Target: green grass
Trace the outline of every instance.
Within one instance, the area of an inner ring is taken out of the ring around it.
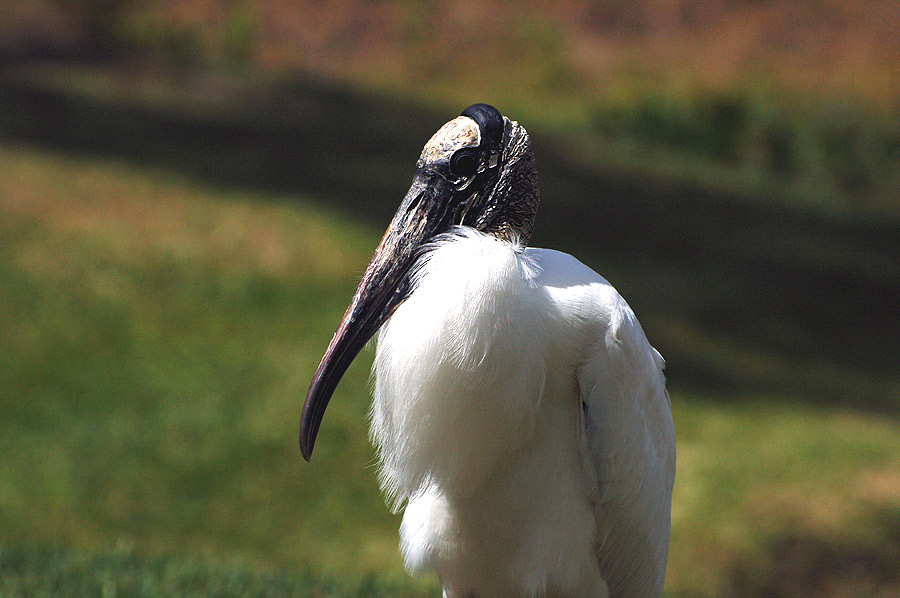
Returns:
[[[347,398],[347,389],[365,386],[366,364],[351,369],[348,387],[337,397],[315,466],[301,467],[296,446],[296,419],[310,373],[340,314],[358,264],[366,259],[368,235],[295,203],[199,188],[176,179],[119,166],[44,157],[3,149],[1,265],[2,264],[0,377],[4,385],[0,437],[6,457],[0,464],[0,519],[6,541],[45,541],[99,548],[123,538],[146,549],[204,551],[229,547],[238,554],[279,564],[314,559],[338,569],[361,562],[371,569],[399,567],[394,547],[396,521],[380,506],[365,431],[366,402]],[[329,535],[345,536],[349,541],[336,550],[320,540]],[[321,243],[340,237],[342,244],[322,253]]]
[[[314,573],[282,570],[266,571],[233,561],[217,561],[194,557],[166,557],[140,558],[125,546],[119,546],[107,553],[88,555],[65,551],[30,548],[9,550],[0,548],[0,595],[8,598],[101,596],[118,598],[185,597],[209,596],[242,598],[259,597],[365,598],[383,596],[410,598],[426,595],[407,582],[368,575],[321,576]]]
[[[831,412],[776,401],[776,397],[749,398],[739,406],[715,406],[694,397],[674,396],[678,444],[678,472],[673,511],[673,528],[668,587],[675,595],[744,595],[748,596],[855,595],[867,586],[897,589],[900,578],[884,571],[883,562],[895,562],[900,555],[899,501],[900,475],[895,467],[900,455],[897,423],[843,411]],[[819,585],[836,576],[846,583],[848,568],[860,578],[850,593],[837,592]],[[779,562],[779,548],[787,542],[798,542],[796,561],[789,564]],[[833,552],[837,555],[827,567],[821,560]]]
[[[315,198],[231,190],[144,166],[7,145],[0,146],[0,460],[0,596],[61,595],[219,595],[314,596],[437,595],[435,581],[407,581],[396,549],[398,519],[382,505],[366,434],[368,353],[351,368],[331,404],[312,465],[302,462],[296,442],[299,412],[309,379],[381,231],[330,209]],[[895,564],[900,556],[900,424],[894,416],[897,396],[883,398],[889,412],[816,402],[803,384],[790,390],[788,361],[780,391],[748,388],[725,402],[712,391],[675,389],[672,396],[680,451],[667,590],[671,596],[889,596],[900,591]],[[687,324],[669,331],[673,339],[743,376],[765,376],[766,362],[748,368],[758,357],[751,347],[719,346]],[[841,370],[821,366],[850,392],[866,383]]]
[[[896,216],[896,190],[900,152],[900,130],[896,126],[897,116],[857,100],[809,96],[793,97],[747,86],[726,92],[695,90],[686,98],[658,93],[638,94],[623,100],[598,102],[592,114],[595,153],[606,161],[617,160],[621,166],[634,170],[643,159],[661,176],[702,181],[705,187],[741,189],[756,195],[777,194],[822,210],[854,215],[879,214]]]

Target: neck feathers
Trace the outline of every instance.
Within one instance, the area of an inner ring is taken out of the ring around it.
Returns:
[[[490,207],[484,214],[475,228],[506,241],[525,245],[530,238],[539,201],[535,161],[527,131],[516,122],[509,121],[509,140],[504,151],[504,162],[503,171],[496,185],[489,203]]]

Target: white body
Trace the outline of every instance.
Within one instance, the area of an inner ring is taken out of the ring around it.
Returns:
[[[517,247],[470,229],[460,229],[441,238],[419,270],[417,288],[380,330],[375,366],[376,388],[371,431],[382,461],[382,483],[397,507],[407,502],[401,530],[401,551],[412,573],[437,571],[446,597],[559,596],[649,597],[661,595],[666,566],[675,457],[674,432],[660,355],[649,345],[631,309],[608,282],[572,257],[557,251]]]

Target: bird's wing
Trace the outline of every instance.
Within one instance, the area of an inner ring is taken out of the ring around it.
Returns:
[[[669,540],[671,497],[675,473],[675,439],[669,398],[665,388],[662,357],[648,342],[631,308],[606,280],[573,257],[550,249],[527,249],[527,254],[539,273],[539,284],[551,296],[563,337],[558,343],[560,347],[579,347],[574,358],[582,424],[581,451],[594,506],[600,572],[609,587],[609,595],[618,598],[660,596],[664,580]]]
[[[608,321],[605,331],[589,351],[587,360],[576,371],[584,418],[584,437],[588,463],[593,465],[597,478],[595,513],[598,536],[598,553],[601,573],[609,586],[611,597],[660,596],[664,580],[669,538],[671,495],[675,472],[675,440],[669,398],[665,388],[662,357],[648,342],[633,312],[621,297],[608,287],[601,313]]]

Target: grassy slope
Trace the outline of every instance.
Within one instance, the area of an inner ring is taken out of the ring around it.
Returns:
[[[319,353],[341,311],[358,264],[364,261],[371,236],[295,202],[290,207],[272,198],[233,195],[117,165],[80,162],[4,149],[0,196],[2,211],[0,377],[4,382],[0,422],[4,459],[0,465],[0,520],[6,541],[52,542],[97,548],[122,540],[152,550],[222,551],[278,564],[314,560],[342,568],[362,562],[369,568],[397,568],[393,537],[396,523],[380,506],[366,442],[364,401],[338,396],[316,466],[300,468],[295,442],[297,408]],[[352,368],[347,389],[365,386],[366,366]],[[345,536],[348,542],[331,550],[322,536]]]
[[[215,0],[196,0],[173,12],[166,4],[134,5],[143,15],[118,33],[177,64],[308,72],[454,111],[475,98],[494,102],[516,118],[581,142],[585,169],[556,172],[560,147],[537,145],[546,199],[538,232],[541,242],[571,250],[617,281],[670,361],[680,453],[668,590],[676,596],[892,596],[900,594],[900,474],[894,295],[898,273],[890,226],[843,225],[842,218],[882,214],[895,221],[896,143],[887,154],[878,145],[896,138],[897,12],[889,2],[713,3],[700,14],[657,14],[672,3],[543,3],[510,11],[465,1],[432,14],[413,3],[340,3],[284,3],[249,11]],[[83,83],[87,100],[66,92],[25,111],[6,94],[3,129],[38,127],[37,145],[132,159],[143,167],[0,146],[0,594],[237,595],[393,595],[426,587],[403,581],[396,549],[396,519],[381,506],[365,436],[367,355],[351,369],[328,414],[314,465],[301,464],[294,442],[299,404],[317,359],[377,238],[394,174],[408,176],[407,142],[419,145],[434,123],[402,104],[327,97],[327,112],[305,95],[264,106],[287,118],[245,127],[244,104],[213,84],[210,94],[235,109],[233,127],[205,122],[218,105],[183,116],[184,91],[150,81],[163,109],[148,111],[142,99],[107,103],[108,81],[61,72],[62,86]],[[695,188],[661,196],[587,175],[599,164],[639,182],[645,177],[752,195],[754,208],[694,200]],[[739,158],[708,160],[706,129],[733,100],[745,124],[722,143]],[[595,189],[607,219],[617,194],[636,207],[604,227],[596,207],[573,205],[584,187]],[[54,39],[76,25],[22,4],[27,18]],[[870,205],[865,187],[833,188],[825,178],[876,180],[887,202]],[[847,140],[835,159],[813,142],[822,129]],[[195,180],[288,190],[283,195],[238,193]],[[355,185],[340,178],[348,150],[354,149],[349,170],[366,173]],[[298,154],[284,153],[293,137],[318,141]],[[0,35],[30,30],[7,16]],[[197,175],[193,180],[162,173],[147,164]],[[801,221],[794,207],[804,201],[814,209]],[[762,196],[788,209],[755,207]],[[360,189],[374,189],[369,203],[359,206]],[[244,24],[261,34],[241,40]],[[839,217],[815,219],[817,209]]]
[[[227,580],[245,579],[248,594],[375,595],[402,576],[396,545],[396,519],[381,505],[365,434],[367,356],[350,370],[330,409],[312,466],[301,463],[295,443],[298,409],[312,371],[379,232],[338,218],[302,199],[225,191],[168,174],[109,161],[79,159],[7,146],[0,148],[0,375],[0,533],[7,548],[0,559],[4,595],[31,595],[29,588],[89,586],[100,579],[124,595],[233,593]],[[900,446],[897,420],[831,408],[786,405],[770,394],[747,395],[729,403],[711,402],[703,394],[676,393],[673,398],[680,452],[668,590],[674,595],[892,595],[900,589],[898,574],[890,564],[900,557]],[[307,568],[351,577],[339,588],[304,576]],[[29,549],[22,546],[52,546],[63,552]],[[401,582],[407,592],[425,586]],[[366,582],[368,572],[387,582]]]

